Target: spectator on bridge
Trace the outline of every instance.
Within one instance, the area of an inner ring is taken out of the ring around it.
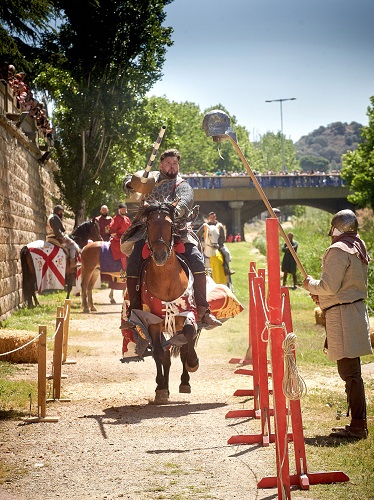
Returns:
[[[322,273],[320,279],[313,279],[310,275],[304,280],[303,285],[310,293],[313,300],[320,305],[325,319],[326,338],[325,345],[329,359],[336,362],[339,375],[345,383],[345,390],[347,395],[348,411],[347,416],[351,413],[351,423],[343,428],[335,428],[330,436],[340,438],[365,439],[368,435],[366,416],[366,402],[364,385],[361,375],[361,367],[360,356],[367,355],[372,353],[370,341],[368,313],[365,301],[368,291],[367,284],[369,257],[364,243],[357,234],[358,224],[356,215],[350,210],[340,210],[332,219],[329,234],[332,241],[322,257]]]
[[[102,205],[100,209],[100,213],[101,215],[96,217],[96,219],[99,225],[100,230],[100,234],[104,242],[105,241],[109,241],[110,237],[110,224],[113,218],[108,215],[108,208],[106,205]]]
[[[283,286],[287,286],[286,285],[288,274],[291,274],[293,278],[293,289],[295,290],[297,287],[297,273],[296,262],[288,247],[286,243],[283,244],[282,251],[284,254],[281,266],[281,270],[283,273]],[[287,236],[296,254],[298,247],[298,242],[293,239],[293,234],[291,231]]]

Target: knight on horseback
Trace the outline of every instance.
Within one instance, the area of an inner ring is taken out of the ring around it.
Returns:
[[[65,228],[62,222],[63,214],[65,209],[60,205],[55,205],[53,212],[48,218],[46,228],[46,241],[56,245],[65,249],[66,252],[69,257],[69,266],[73,269],[77,267],[77,256],[80,250],[76,242],[67,235]]]
[[[148,203],[179,199],[175,209],[175,224],[177,232],[177,237],[184,245],[184,255],[192,272],[194,280],[193,286],[197,310],[198,321],[212,328],[222,324],[210,311],[206,296],[206,279],[204,258],[200,250],[196,236],[187,224],[193,211],[194,195],[193,189],[179,174],[180,153],[174,148],[163,152],[160,158],[159,172],[153,171],[145,179],[141,172],[126,177],[124,183],[124,191],[130,194],[137,192],[141,200]],[[143,260],[142,252],[146,241],[145,237],[146,229],[144,222],[135,218],[132,225],[121,239],[121,250],[129,256],[127,266],[127,287],[130,304],[128,311],[128,318],[132,309],[141,309],[140,276]],[[121,325],[121,328],[126,328],[126,325]]]

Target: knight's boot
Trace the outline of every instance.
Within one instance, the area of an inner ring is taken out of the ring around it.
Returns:
[[[366,419],[352,419],[351,424],[344,427],[333,428],[334,433],[333,431],[330,435],[330,437],[344,438],[351,439],[366,439],[368,436],[368,432],[367,423]]]
[[[194,275],[194,290],[195,298],[197,309],[198,321],[207,325],[209,329],[222,325],[221,321],[218,320],[210,311],[208,302],[206,300],[206,277],[205,273],[198,273]]]
[[[132,309],[141,309],[141,293],[138,282],[139,281],[137,277],[127,277],[127,291],[130,305],[127,311],[127,318],[129,318],[131,313]],[[122,319],[120,329],[132,328],[135,326],[128,320]]]

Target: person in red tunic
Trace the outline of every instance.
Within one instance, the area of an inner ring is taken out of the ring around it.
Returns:
[[[125,259],[121,262],[126,262],[126,255],[121,252],[120,247],[120,240],[122,235],[127,229],[131,225],[131,221],[127,215],[127,205],[121,202],[118,206],[118,214],[113,217],[110,223],[111,246],[111,250],[114,260]]]
[[[105,205],[103,205],[100,210],[101,215],[96,217],[96,219],[99,225],[100,230],[100,234],[104,242],[105,241],[109,241],[110,237],[110,224],[112,220],[112,217],[108,216],[108,207]]]

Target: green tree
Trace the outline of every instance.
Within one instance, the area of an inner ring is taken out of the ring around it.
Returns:
[[[371,104],[368,108],[367,112],[368,120],[368,126],[363,127],[361,130],[362,141],[358,146],[357,150],[353,151],[348,151],[342,158],[343,167],[341,173],[342,178],[346,181],[353,193],[348,196],[348,200],[353,203],[362,208],[368,207],[374,209],[374,95],[370,99]]]
[[[313,155],[306,155],[300,157],[300,165],[303,171],[318,171],[327,172],[328,170],[329,165],[329,161],[325,158]]]
[[[264,172],[271,171],[275,173],[278,173],[282,171],[282,136],[281,132],[276,133],[268,132],[260,137],[260,139],[256,144],[256,149],[258,150],[260,157],[257,161],[259,171]],[[296,150],[292,140],[284,138],[284,156],[286,168],[289,172],[301,169],[296,155]]]
[[[29,0],[25,2],[21,0],[5,0],[0,3],[0,61],[15,65],[17,71],[24,71],[28,73],[32,72],[32,63],[25,56],[25,51],[28,43],[34,46],[36,46],[42,34],[50,29],[49,24],[53,11],[53,3],[49,0]]]
[[[39,90],[46,90],[55,104],[54,123],[56,130],[55,150],[59,169],[54,175],[64,200],[75,213],[77,223],[83,220],[102,196],[103,188],[108,190],[116,184],[116,172],[112,154],[119,148],[127,149],[131,158],[131,144],[137,140],[139,123],[136,118],[144,95],[160,77],[165,57],[166,47],[172,44],[170,37],[172,29],[161,26],[165,18],[164,8],[171,0],[150,0],[142,2],[135,0],[90,1],[56,0],[61,22],[54,33],[46,33],[41,47],[43,51],[38,62],[39,75],[36,81]]]
[[[182,155],[181,168],[182,173],[196,173],[200,174],[220,172],[245,172],[245,168],[229,141],[222,142],[218,145],[206,136],[202,128],[203,119],[206,113],[212,109],[220,109],[230,115],[228,111],[221,105],[211,107],[202,113],[199,106],[190,102],[179,103],[174,101],[170,101],[165,97],[152,97],[143,102],[142,115],[142,127],[136,139],[136,149],[131,156],[124,150],[118,152],[116,163],[118,172],[129,173],[145,168],[154,141],[161,126],[166,125],[166,130],[161,149],[176,147]],[[249,139],[249,135],[245,127],[238,125],[235,116],[231,116],[231,123],[238,137],[238,142],[246,158],[250,160],[257,155]]]

